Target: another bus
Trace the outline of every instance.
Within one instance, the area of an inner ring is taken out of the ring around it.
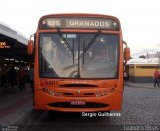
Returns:
[[[106,15],[94,14],[55,14],[51,15],[47,15],[40,18],[37,30],[34,36],[34,40],[28,40],[28,54],[34,54],[34,108],[42,110],[50,110],[68,112],[93,112],[102,111],[121,110],[122,106],[122,101],[124,86],[123,78],[124,64],[130,57],[130,51],[126,43],[122,39],[122,34],[120,22],[116,17]],[[123,46],[125,44],[125,49]]]

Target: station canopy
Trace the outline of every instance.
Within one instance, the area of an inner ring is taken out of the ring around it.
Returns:
[[[27,38],[26,38],[19,32],[14,30],[7,25],[1,22],[0,23],[0,59],[7,60],[5,61],[10,61],[10,60],[14,62],[19,63],[19,62],[24,63],[22,62],[27,63],[33,61],[33,56],[27,54],[27,40],[28,42]]]

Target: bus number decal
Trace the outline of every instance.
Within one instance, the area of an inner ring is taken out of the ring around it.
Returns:
[[[52,86],[57,85],[58,85],[58,81],[44,81],[44,85]]]

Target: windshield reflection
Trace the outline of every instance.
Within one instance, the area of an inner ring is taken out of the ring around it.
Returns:
[[[60,78],[116,78],[118,70],[117,71],[118,55],[118,42],[119,40],[118,35],[104,34],[100,34],[98,31],[98,35],[94,34],[85,34],[79,33],[71,34],[61,34],[54,33],[44,34],[40,34],[40,73],[41,77]]]

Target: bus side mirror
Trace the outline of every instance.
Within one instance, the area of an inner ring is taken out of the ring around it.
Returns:
[[[33,45],[34,47],[33,40],[28,40],[28,46],[27,50],[28,54],[33,54],[33,47],[34,49]]]
[[[126,46],[124,49],[124,59],[126,63],[129,59],[130,61],[130,48],[127,47],[127,43],[124,41],[121,42]]]
[[[126,61],[130,60],[130,48],[126,47],[124,49],[124,60]]]

